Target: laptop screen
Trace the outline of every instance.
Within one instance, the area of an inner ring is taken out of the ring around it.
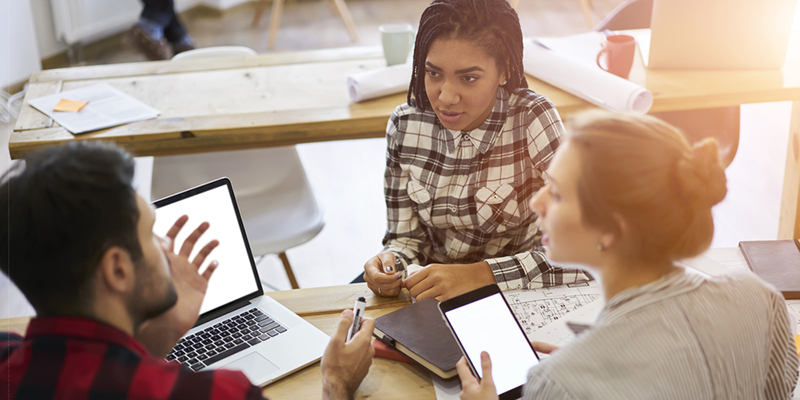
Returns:
[[[250,254],[240,227],[240,222],[236,212],[227,179],[222,179],[155,202],[156,216],[154,231],[157,235],[164,236],[180,216],[188,215],[189,219],[177,237],[174,250],[178,252],[183,242],[193,230],[203,222],[209,222],[209,228],[201,237],[195,246],[188,260],[192,260],[203,246],[213,239],[219,240],[219,246],[214,249],[201,266],[201,274],[213,260],[219,261],[219,266],[210,279],[206,295],[200,310],[201,315],[239,299],[258,290],[257,276],[251,263]]]

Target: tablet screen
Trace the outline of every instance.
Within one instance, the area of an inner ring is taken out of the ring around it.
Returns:
[[[487,350],[492,362],[492,374],[498,394],[502,394],[526,383],[528,370],[539,361],[531,346],[501,294],[496,293],[445,312],[449,324],[466,355],[478,375],[482,376],[480,353]]]

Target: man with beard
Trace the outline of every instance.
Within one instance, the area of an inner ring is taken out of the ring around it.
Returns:
[[[36,310],[38,316],[31,321],[24,339],[14,334],[0,332],[0,399],[101,398],[157,399],[261,399],[261,389],[252,385],[240,371],[213,370],[195,373],[177,363],[167,363],[163,358],[195,322],[211,276],[219,264],[214,260],[201,275],[198,268],[220,242],[215,239],[206,241],[192,261],[188,257],[209,226],[208,222],[190,221],[185,215],[178,219],[163,239],[153,233],[154,210],[132,187],[134,164],[130,155],[118,148],[100,143],[76,142],[38,152],[0,177],[0,268],[16,284]],[[370,339],[375,320],[367,319],[354,339],[345,344],[346,332],[352,321],[352,311],[345,311],[322,359],[323,394],[326,399],[350,398],[368,371],[374,352]],[[194,230],[179,247],[172,242],[184,228]]]

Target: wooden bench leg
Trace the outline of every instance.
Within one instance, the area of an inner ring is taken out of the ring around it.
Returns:
[[[283,264],[287,275],[291,285],[293,289],[298,289],[299,287],[290,264],[287,256],[285,252],[279,253],[279,257]]]
[[[253,27],[257,27],[260,21],[262,15],[266,8],[267,4],[269,0],[259,0],[258,4],[257,4],[253,19],[251,23],[252,28]]]
[[[580,0],[581,8],[584,15],[585,20],[587,24],[588,29],[593,29],[594,25],[592,21],[591,10],[592,6],[591,4],[591,0]]]
[[[269,34],[268,41],[268,49],[274,49],[274,44],[278,29],[280,25],[280,20],[282,12],[283,4],[284,0],[273,0],[273,5],[271,13],[271,18]]]
[[[352,42],[357,42],[358,38],[354,22],[344,1],[345,0],[331,0],[334,4],[339,14],[340,15],[349,34]]]
[[[800,239],[800,101],[794,101],[792,106],[790,132],[787,149],[787,153],[783,188],[780,211],[780,216],[778,234],[778,239]]]

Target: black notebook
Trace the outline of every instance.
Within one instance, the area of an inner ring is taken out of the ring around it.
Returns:
[[[457,375],[455,367],[458,360],[462,357],[462,353],[452,334],[444,321],[438,308],[438,302],[432,297],[412,304],[376,319],[374,335],[389,347],[396,350],[437,375],[445,379],[451,378]]]
[[[739,245],[750,269],[762,279],[772,285],[783,294],[785,299],[800,299],[800,242],[796,240],[773,240],[771,241],[741,241]]]

